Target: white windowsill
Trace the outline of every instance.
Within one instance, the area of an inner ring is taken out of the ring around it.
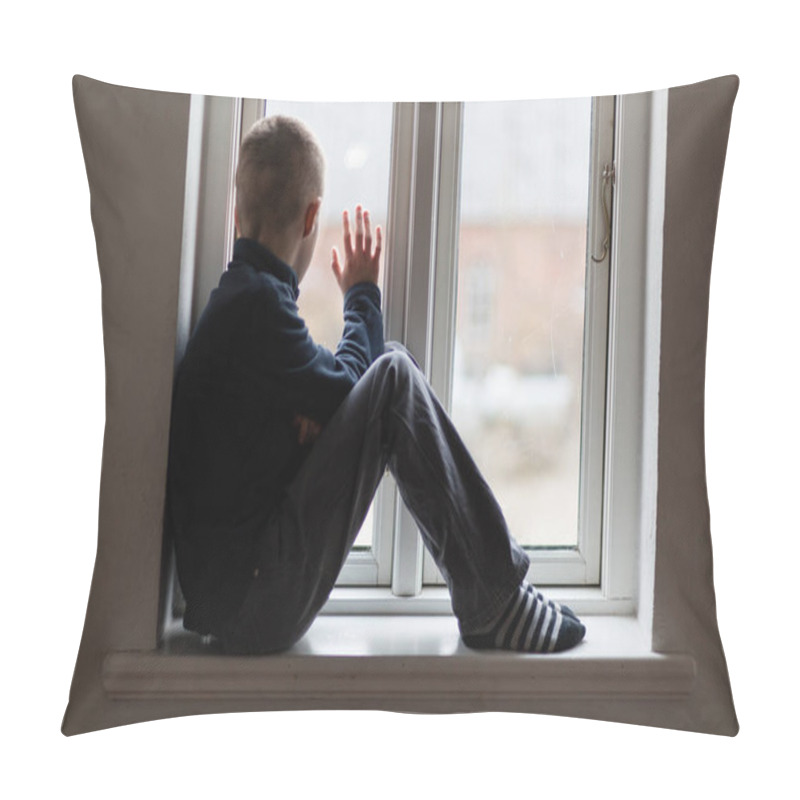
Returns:
[[[476,710],[525,710],[559,697],[578,701],[611,700],[673,700],[686,697],[693,689],[695,666],[691,656],[653,653],[635,617],[609,616],[587,617],[587,639],[571,651],[543,656],[500,652],[477,652],[465,647],[459,638],[456,620],[451,616],[326,616],[320,616],[305,637],[292,649],[279,655],[242,657],[222,655],[215,646],[177,628],[166,633],[164,646],[158,651],[109,653],[104,662],[103,685],[111,700],[251,700],[273,708],[377,708],[408,711],[449,712]]]
[[[388,587],[343,586],[335,588],[322,610],[321,615],[418,615],[453,615],[449,591],[443,586],[425,586],[418,595],[406,597],[395,596]],[[608,599],[599,587],[560,586],[548,586],[543,588],[547,597],[569,606],[579,615],[632,615],[635,610],[633,599]]]

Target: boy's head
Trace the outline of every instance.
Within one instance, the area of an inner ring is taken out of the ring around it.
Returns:
[[[271,116],[257,121],[244,138],[241,145],[236,176],[236,213],[239,235],[266,243],[285,240],[297,234],[308,237],[307,220],[309,208],[322,198],[324,186],[324,157],[316,136],[299,120],[284,116]],[[316,231],[316,215],[311,220]]]

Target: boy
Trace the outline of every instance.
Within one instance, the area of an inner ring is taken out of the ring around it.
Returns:
[[[178,573],[187,604],[184,625],[191,630],[217,636],[229,653],[269,653],[288,649],[305,634],[328,597],[386,468],[392,471],[400,491],[448,585],[463,642],[470,647],[542,652],[565,650],[582,640],[586,630],[571,610],[546,599],[525,581],[529,558],[508,533],[500,508],[442,407],[411,356],[399,345],[385,347],[378,281],[383,232],[360,206],[356,207],[354,237],[348,212],[343,213],[343,256],[333,249],[331,267],[344,299],[344,332],[335,354],[313,344],[295,303],[316,244],[324,185],[324,159],[315,137],[299,120],[275,116],[256,123],[242,142],[236,180],[236,240],[233,258],[198,323],[179,368],[174,389],[168,488],[168,518],[174,536]]]

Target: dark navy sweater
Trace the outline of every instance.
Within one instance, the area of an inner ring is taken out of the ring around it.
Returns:
[[[176,374],[173,394],[168,477],[167,521],[175,546],[178,575],[187,604],[183,625],[201,633],[214,633],[239,609],[254,571],[256,539],[310,449],[299,445],[294,416],[299,413],[324,425],[359,378],[385,349],[379,287],[367,282],[351,287],[344,297],[344,332],[335,354],[313,342],[297,308],[298,287],[295,271],[258,242],[241,238],[235,242],[233,259],[213,292],[191,338]]]

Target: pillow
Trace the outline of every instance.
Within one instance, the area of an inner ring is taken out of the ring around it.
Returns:
[[[546,656],[395,652],[370,657],[298,650],[275,656],[226,656],[201,641],[164,635],[171,574],[169,543],[164,541],[163,526],[171,395],[176,352],[180,350],[181,267],[189,243],[184,234],[184,205],[193,176],[187,167],[191,104],[189,95],[126,88],[75,75],[73,86],[77,120],[87,172],[102,289],[106,384],[106,423],[103,451],[97,555],[84,628],[62,731],[69,735],[147,720],[192,714],[253,710],[347,708],[424,711],[516,710],[592,718],[733,735],[738,729],[716,618],[704,452],[704,385],[709,283],[716,218],[731,115],[739,78],[729,76],[668,90],[663,212],[653,239],[663,239],[654,299],[660,316],[656,351],[657,399],[652,460],[654,528],[642,528],[639,603],[631,622],[644,628],[648,653],[607,650]]]

